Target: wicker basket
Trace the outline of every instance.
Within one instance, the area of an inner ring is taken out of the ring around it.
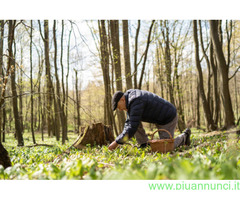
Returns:
[[[174,139],[170,133],[170,132],[164,129],[159,129],[155,131],[151,136],[151,140],[148,141],[149,145],[150,144],[152,151],[153,152],[160,152],[164,153],[169,152],[173,150],[174,150]],[[168,133],[170,137],[170,139],[163,139],[153,140],[154,134],[159,131],[163,131]]]

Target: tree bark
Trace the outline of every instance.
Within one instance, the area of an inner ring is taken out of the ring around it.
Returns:
[[[211,94],[210,96],[211,92],[211,71],[210,62],[205,50],[203,42],[202,33],[201,19],[200,21],[199,19],[199,27],[200,41],[202,52],[206,61],[207,65],[208,72],[207,87],[207,101],[209,105],[209,109],[210,107],[211,108],[210,104],[211,100]],[[210,108],[211,116],[212,114],[212,110]]]
[[[105,94],[104,104],[105,110],[104,115],[104,119],[106,119],[106,124],[111,126],[115,128],[114,129],[117,136],[118,134],[117,128],[116,126],[111,105],[111,86],[109,72],[109,53],[107,37],[105,23],[104,19],[100,21],[98,21],[98,24],[100,36],[100,50],[101,60],[101,64],[103,75],[104,84]]]
[[[66,95],[65,91],[64,78],[64,74],[63,57],[63,46],[64,30],[64,20],[62,20],[62,26],[61,43],[61,58],[60,58],[62,74],[62,104],[61,108],[63,117],[63,123],[62,127],[64,128],[64,131],[62,131],[63,135],[62,133],[62,144],[64,144],[66,139],[67,139],[67,123],[65,109],[65,105],[66,99],[65,95]]]
[[[24,146],[24,143],[22,134],[22,130],[20,122],[19,114],[18,110],[17,95],[17,91],[15,79],[15,60],[13,56],[13,51],[12,47],[14,38],[14,34],[15,28],[16,20],[9,20],[9,24],[8,43],[8,47],[9,53],[8,62],[8,66],[11,66],[11,86],[13,98],[12,101],[15,123],[15,130],[17,138],[18,144],[18,146]]]
[[[31,19],[30,35],[30,77],[31,93],[31,130],[32,134],[33,144],[36,144],[34,132],[34,128],[33,115],[33,107],[34,109],[33,105],[34,107],[33,100],[33,86],[32,71],[32,39],[33,35],[32,37],[33,24]]]
[[[167,87],[169,93],[170,101],[174,106],[175,104],[173,92],[172,79],[172,66],[170,50],[169,32],[169,29],[168,20],[164,20],[164,23],[162,24],[161,25],[162,32],[164,44],[163,51],[165,53],[163,53],[165,64],[166,71]]]
[[[209,104],[207,101],[205,94],[203,83],[203,77],[202,70],[199,57],[199,47],[198,40],[197,25],[197,21],[195,20],[193,20],[193,32],[194,36],[195,52],[195,59],[196,65],[198,72],[199,81],[200,93],[202,100],[205,116],[207,123],[207,128],[210,132],[210,130],[215,130],[216,128],[216,126],[214,124],[211,114]]]
[[[122,83],[121,64],[120,59],[120,53],[119,34],[119,24],[118,20],[110,20],[111,37],[112,41],[113,59],[113,63],[115,71],[116,88],[118,91],[122,91],[123,90]],[[116,111],[118,116],[119,123],[119,127],[120,133],[123,129],[125,121],[125,117],[123,112]]]
[[[218,90],[218,76],[217,67],[214,60],[215,56],[213,50],[213,46],[212,41],[211,39],[210,46],[210,65],[213,72],[213,82],[214,98],[214,107],[213,114],[214,124],[218,125],[219,120],[220,106],[220,100]]]
[[[0,166],[1,164],[4,168],[5,169],[8,167],[12,166],[10,158],[7,151],[2,144],[0,140]]]
[[[225,58],[223,52],[221,43],[219,39],[218,30],[219,23],[215,20],[209,20],[210,26],[211,37],[213,42],[214,51],[216,54],[217,62],[218,66],[221,76],[221,88],[223,99],[224,111],[225,115],[224,122],[224,127],[227,128],[227,129],[232,127],[235,126],[234,117],[232,106],[231,98],[229,88],[229,80],[228,76],[229,72],[229,67],[227,66]]]
[[[0,82],[1,86],[4,80],[3,62],[3,55],[4,39],[4,20],[0,20],[0,80],[1,78]],[[0,144],[4,137],[4,128],[2,127],[6,126],[2,123],[3,109],[6,109],[1,107],[0,108]],[[4,101],[4,97],[2,97],[2,85],[0,88],[0,99],[3,99]]]
[[[64,114],[62,110],[61,101],[60,88],[60,84],[58,75],[57,60],[57,46],[56,29],[56,20],[54,20],[53,27],[53,32],[54,50],[55,48],[54,55],[54,66],[55,70],[56,86],[56,94],[57,96],[55,97],[56,101],[56,105],[55,116],[56,125],[60,124],[60,121],[58,120],[61,120],[62,132],[62,134],[65,138],[65,129],[64,124],[65,126],[64,118]],[[59,128],[56,127],[57,139],[58,141],[60,138],[60,133]],[[65,139],[64,141],[61,142],[65,142]]]
[[[131,67],[130,58],[129,41],[128,24],[128,20],[122,20],[123,26],[123,45],[124,53],[125,69],[126,84],[126,88],[127,90],[132,88],[132,80]]]
[[[46,84],[47,101],[46,104],[46,114],[47,124],[48,136],[52,136],[53,134],[52,126],[53,122],[52,117],[52,94],[51,96],[52,91],[50,67],[49,50],[49,31],[48,20],[44,20],[44,38],[42,35],[41,30],[41,26],[40,21],[38,21],[39,23],[40,34],[41,34],[44,44],[45,63]]]
[[[66,81],[66,104],[65,108],[66,118],[66,123],[68,123],[68,92],[69,94],[68,89],[68,79],[69,75],[70,61],[70,45],[72,29],[72,25],[71,24],[71,28],[69,32],[68,40],[67,55],[67,66]]]
[[[137,71],[138,65],[137,61],[138,47],[138,38],[140,30],[141,22],[142,21],[138,20],[138,26],[136,32],[135,41],[135,45],[134,60],[134,88],[136,89],[138,88],[137,83]]]
[[[151,27],[150,25],[148,36],[146,48],[144,54],[144,58],[142,70],[139,82],[138,88],[141,89],[142,85],[142,82],[145,69],[147,58],[148,51],[149,47],[151,40],[150,42],[151,36],[151,35],[154,23],[155,23],[155,20],[152,20]]]
[[[75,68],[75,75],[76,79],[75,77],[76,82],[75,83],[76,99],[76,103],[77,119],[77,123],[76,123],[77,125],[76,132],[79,133],[79,129],[81,125],[80,114],[80,101],[79,97],[78,84],[78,72]]]
[[[103,125],[102,123],[96,123],[98,124],[93,124],[90,126],[85,127],[85,128],[82,134],[80,134],[78,138],[76,140],[73,145],[75,148],[80,149],[84,148],[87,144],[90,144],[91,146],[98,145],[103,146],[101,145],[106,145],[114,141],[114,138],[113,133],[111,127]]]

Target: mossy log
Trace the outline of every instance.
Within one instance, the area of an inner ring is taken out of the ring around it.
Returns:
[[[115,140],[111,126],[107,126],[101,123],[97,123],[86,127],[84,129],[82,132],[75,141],[73,145],[75,148],[80,149],[84,148],[88,143],[91,146],[98,145],[103,146],[101,145],[106,145],[110,143]]]
[[[8,167],[12,166],[11,163],[10,158],[7,151],[2,144],[1,142],[0,145],[0,165],[1,165],[6,169]]]

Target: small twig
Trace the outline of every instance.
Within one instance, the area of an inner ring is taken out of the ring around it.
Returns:
[[[30,147],[28,148],[34,147],[41,146],[54,147],[54,145],[44,144],[36,144],[27,146],[24,147]]]

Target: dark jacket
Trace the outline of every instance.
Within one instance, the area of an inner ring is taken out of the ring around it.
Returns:
[[[132,137],[133,137],[141,121],[146,122],[162,125],[164,125],[170,122],[175,118],[177,113],[175,107],[169,102],[153,93],[147,91],[135,89],[130,89],[124,93],[126,101],[127,113],[127,119],[124,126],[123,132],[115,139],[118,144],[122,144]]]

